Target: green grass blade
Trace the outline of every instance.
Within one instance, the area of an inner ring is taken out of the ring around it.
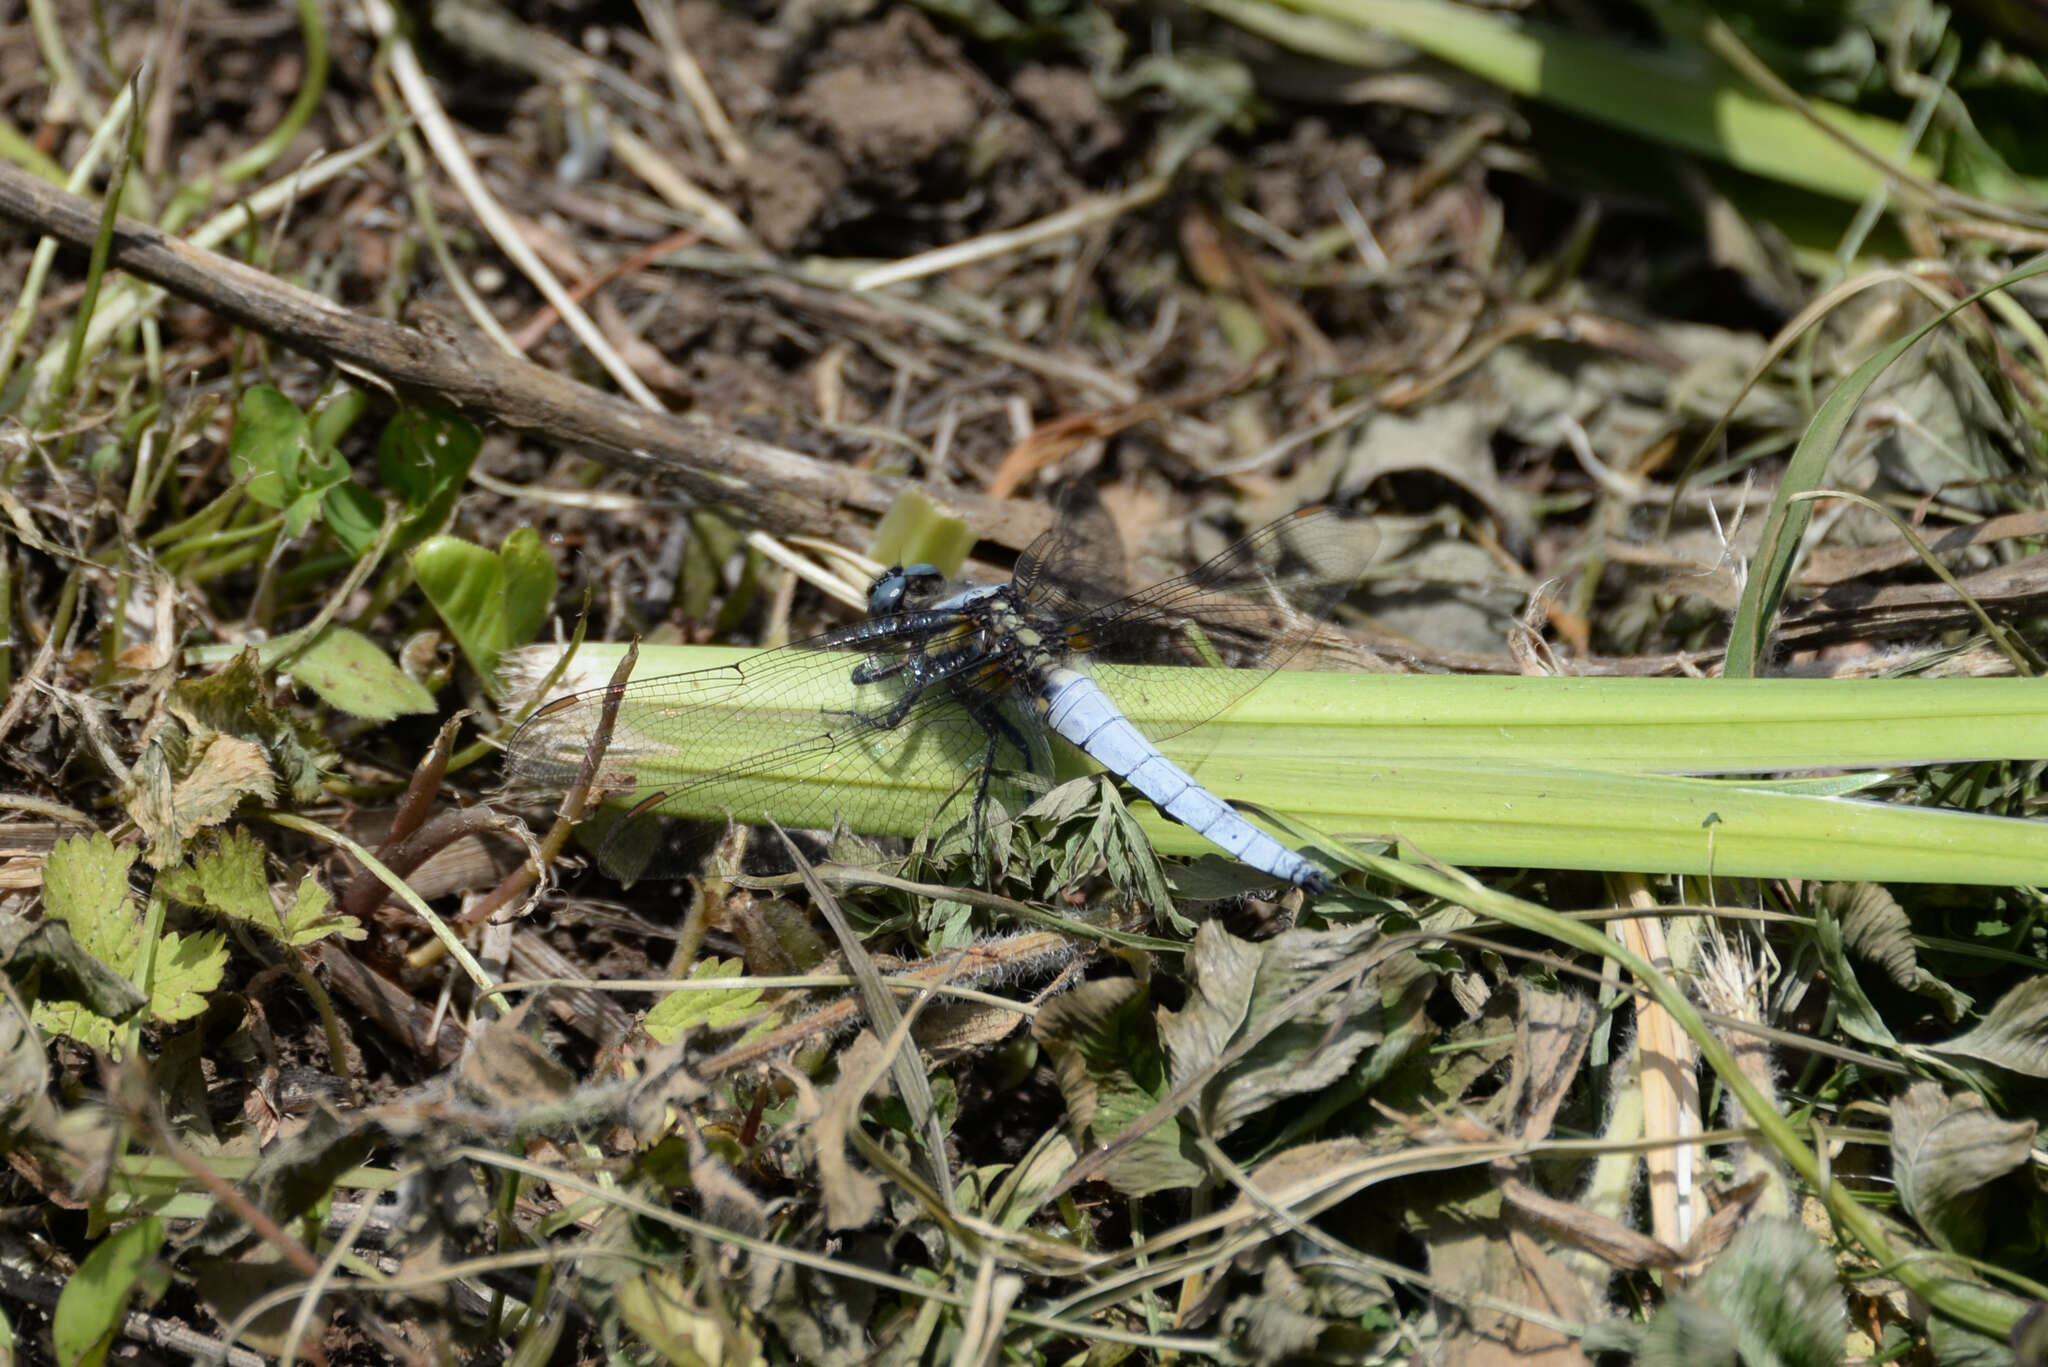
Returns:
[[[1972,759],[2048,759],[2048,689],[2026,680],[1736,680],[1514,679],[1281,672],[1224,714],[1163,748],[1217,791],[1335,834],[1402,837],[1457,863],[1707,874],[2013,884],[2048,883],[2048,824],[1889,805],[1742,782],[1669,776],[1673,773],[1854,769]],[[936,809],[952,791],[946,779],[920,778],[912,761],[931,735],[877,733],[817,781],[792,787],[775,817],[792,825],[826,825],[836,815],[866,833],[908,835],[901,812]],[[850,703],[827,677],[817,693],[723,733],[708,726],[688,754],[632,757],[643,782],[680,784],[817,732],[820,712]],[[708,646],[645,649],[637,678],[731,664],[750,652]],[[1193,854],[1208,847],[1189,831],[1153,818],[1149,828],[1162,849]],[[607,678],[619,647],[584,646],[576,667]],[[721,817],[720,793],[704,788],[701,816]],[[1140,728],[1177,718],[1132,707]],[[629,703],[618,723],[630,746],[636,719]],[[544,671],[546,651],[524,657]]]
[[[1864,396],[1887,368],[1956,313],[1991,294],[2048,271],[2048,254],[2041,255],[1963,300],[1866,360],[1831,392],[1802,436],[1776,491],[1731,630],[1723,673],[1734,678],[1755,676],[1767,645],[1769,625],[1784,595],[1814,505],[1801,496],[1822,486],[1835,450]]]

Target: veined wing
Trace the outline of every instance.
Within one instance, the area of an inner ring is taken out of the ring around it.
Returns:
[[[875,634],[866,623],[720,667],[626,683],[599,778],[605,800],[633,805],[598,849],[605,870],[627,880],[670,872],[645,866],[651,826],[673,817],[760,823],[769,816],[791,828],[827,828],[843,817],[852,828],[872,834],[916,835],[951,805],[987,744],[985,734],[942,684],[926,685],[892,728],[872,722],[903,707],[906,682],[899,676],[857,686],[853,671],[863,660],[900,652],[912,643]],[[530,716],[507,744],[506,770],[513,789],[557,794],[572,782],[610,689],[599,688],[557,699]]]
[[[1176,735],[1218,714],[1294,658],[1320,632],[1337,605],[1361,580],[1378,545],[1372,524],[1329,508],[1310,508],[1266,524],[1189,573],[1087,611],[1069,625],[1067,638],[1088,657],[1086,667],[1115,699],[1150,713],[1145,730],[1156,740]]]

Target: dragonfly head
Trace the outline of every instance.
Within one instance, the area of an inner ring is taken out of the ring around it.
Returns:
[[[921,562],[907,566],[895,566],[878,576],[871,585],[868,597],[869,616],[887,616],[926,607],[936,600],[945,586],[945,577],[934,565]]]

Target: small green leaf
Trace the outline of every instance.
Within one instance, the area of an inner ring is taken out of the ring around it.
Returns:
[[[343,482],[327,490],[323,497],[323,508],[327,525],[341,547],[351,555],[361,556],[373,542],[384,517],[384,504],[373,491],[356,484]]]
[[[405,409],[395,416],[380,435],[377,458],[379,478],[404,504],[408,528],[398,542],[401,549],[445,524],[481,446],[482,434],[474,424],[452,411],[427,409]]]
[[[542,588],[552,597],[553,568],[536,534],[514,534],[499,553],[451,536],[430,537],[412,554],[411,563],[416,579],[477,674],[495,691],[499,661],[506,649],[525,642],[544,617]]]
[[[726,991],[680,990],[671,993],[648,1011],[643,1024],[648,1034],[661,1044],[673,1043],[694,1027],[725,1028],[733,1026],[758,1013],[761,993],[758,989],[736,988]],[[688,975],[691,981],[705,981],[742,976],[745,970],[744,961],[713,959],[698,960]],[[767,1032],[775,1022],[765,1020],[745,1037]]]
[[[403,673],[387,654],[358,632],[339,626],[331,627],[295,657],[290,671],[326,702],[353,715],[375,721],[386,721],[401,715],[432,712],[436,707],[432,695],[420,684]]]
[[[323,491],[348,481],[350,470],[346,460],[330,447],[316,447],[305,415],[281,392],[270,386],[255,386],[243,396],[229,452],[231,469],[245,481],[249,497],[259,504],[285,510],[286,531],[293,536],[301,534],[320,513]]]
[[[308,448],[309,436],[305,416],[293,402],[273,386],[254,386],[242,396],[229,449],[230,469],[245,482],[250,499],[267,507],[285,508],[299,492],[298,467]]]
[[[356,918],[333,911],[331,893],[309,872],[301,879],[292,908],[283,917],[283,939],[292,946],[305,946],[334,934],[349,940],[362,940],[368,935]]]
[[[99,1367],[124,1319],[132,1295],[145,1284],[145,1274],[162,1248],[165,1233],[161,1219],[147,1216],[112,1232],[89,1252],[66,1283],[52,1315],[51,1330],[57,1361],[64,1367]]]
[[[558,586],[558,571],[537,531],[530,527],[520,527],[509,536],[499,553],[505,585],[504,632],[507,647],[526,644],[536,637],[548,619]]]
[[[289,535],[298,536],[319,517],[326,491],[348,483],[350,471],[347,461],[331,449],[311,449],[299,465],[299,486],[285,510],[286,529]]]

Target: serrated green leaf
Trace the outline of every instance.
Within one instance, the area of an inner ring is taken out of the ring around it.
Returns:
[[[302,879],[296,891],[294,903],[283,919],[282,931],[285,942],[293,946],[305,946],[331,935],[350,940],[363,940],[367,935],[357,918],[332,910],[332,895],[310,870]]]
[[[754,988],[736,988],[726,991],[680,990],[671,993],[649,1009],[643,1024],[648,1034],[663,1045],[673,1043],[694,1027],[722,1029],[733,1027],[759,1012],[762,993]],[[687,976],[692,981],[708,981],[742,976],[746,970],[743,960],[699,959]],[[748,1040],[773,1028],[774,1021],[764,1021],[742,1037]]]
[[[117,847],[103,834],[58,842],[45,869],[45,913],[65,922],[80,945],[112,970],[132,979],[139,971],[143,946],[141,918],[127,890],[127,876],[136,856],[133,848]],[[157,945],[151,967],[147,1011],[150,1019],[166,1022],[188,1019],[205,1009],[204,995],[218,987],[228,958],[223,936],[212,932],[188,937],[168,932]],[[114,1043],[113,1023],[75,1004],[45,1003],[37,1007],[38,1024],[103,1049]]]
[[[266,854],[260,842],[245,829],[238,828],[194,855],[190,869],[192,886],[188,894],[183,878],[172,878],[178,871],[168,870],[158,886],[171,895],[233,917],[274,929],[277,917],[271,901],[265,869]]]
[[[405,673],[374,642],[347,627],[330,627],[294,657],[290,672],[325,701],[346,713],[374,721],[386,721],[402,715],[429,713],[436,709],[432,694]]]
[[[165,1242],[163,1222],[155,1216],[146,1216],[111,1232],[86,1255],[65,1285],[51,1316],[52,1342],[61,1367],[99,1367],[125,1319],[130,1299],[146,1282],[146,1274]]]
[[[113,972],[132,982],[137,971],[141,940],[140,922],[128,890],[128,874],[137,855],[133,847],[117,846],[103,833],[60,841],[52,850],[44,870],[45,914],[66,924],[78,945]],[[37,1002],[33,1014],[38,1025],[49,1032],[69,1036],[103,1052],[113,1049],[116,1023],[76,1002]]]
[[[157,1021],[172,1023],[192,1018],[205,1011],[205,995],[219,988],[228,958],[224,935],[216,930],[187,936],[167,931],[158,947],[150,987],[150,1014]]]
[[[100,937],[109,927],[121,927],[124,937],[135,912],[129,894],[128,876],[137,855],[133,846],[117,846],[104,832],[60,841],[52,848],[44,869],[45,914],[66,922],[81,945],[121,972],[133,972],[132,959],[125,963],[110,959],[105,951],[110,942]]]

